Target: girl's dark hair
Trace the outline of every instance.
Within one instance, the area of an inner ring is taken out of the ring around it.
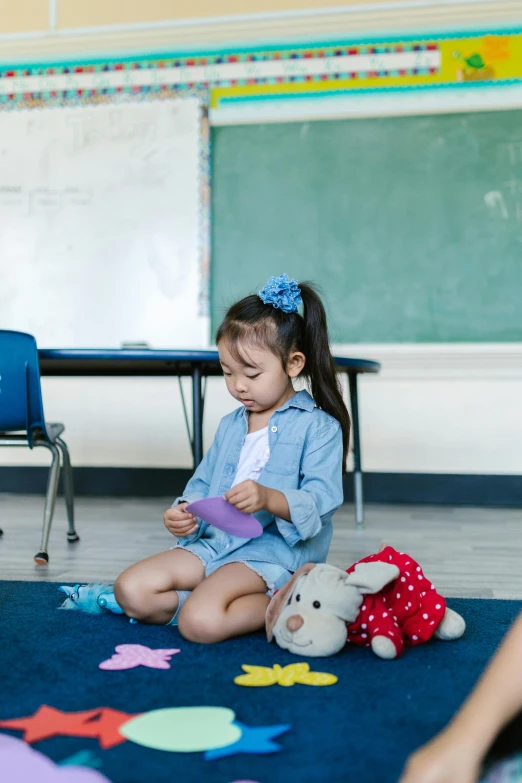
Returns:
[[[291,351],[301,351],[306,357],[305,366],[299,377],[304,377],[317,405],[340,422],[343,439],[343,475],[346,471],[346,462],[349,448],[350,426],[350,417],[343,398],[341,385],[336,374],[334,362],[330,348],[326,313],[320,297],[316,290],[320,290],[317,284],[307,281],[298,284],[303,302],[303,317],[297,312],[287,313],[269,303],[265,304],[257,294],[247,296],[230,307],[216,332],[215,343],[225,338],[235,359],[246,366],[254,367],[251,360],[241,354],[239,344],[249,344],[254,347],[267,348],[279,358],[285,369]]]

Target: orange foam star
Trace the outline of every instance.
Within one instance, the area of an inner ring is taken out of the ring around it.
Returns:
[[[56,736],[97,736],[91,732],[93,725],[88,722],[100,713],[100,709],[71,713],[66,713],[43,704],[32,716],[23,717],[0,721],[0,727],[24,731],[23,739],[27,742],[31,743]]]
[[[103,708],[99,718],[91,720],[97,727],[97,735],[101,747],[106,750],[124,742],[128,739],[119,733],[119,728],[131,719],[137,717],[139,714],[130,714],[109,708]]]
[[[23,740],[31,743],[57,736],[69,736],[91,738],[97,738],[101,747],[107,749],[117,745],[127,740],[118,732],[121,726],[136,715],[123,712],[109,708],[97,708],[87,711],[68,713],[43,704],[32,716],[4,720],[0,722],[0,728],[19,730],[24,732]]]

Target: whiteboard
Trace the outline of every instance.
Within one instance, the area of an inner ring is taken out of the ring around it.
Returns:
[[[38,109],[0,112],[0,328],[31,332],[41,347],[119,347],[123,341],[148,341],[152,347],[195,348],[208,346],[209,321],[202,295],[206,285],[201,259],[203,215],[202,184],[204,154],[200,98],[190,97],[165,100],[124,101],[95,106]]]

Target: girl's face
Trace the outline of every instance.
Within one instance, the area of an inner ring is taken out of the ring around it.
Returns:
[[[223,370],[228,391],[250,411],[258,413],[269,410],[275,410],[295,393],[291,381],[291,377],[296,377],[304,365],[305,358],[304,354],[296,352],[291,354],[287,367],[288,373],[283,369],[280,359],[267,349],[250,347],[241,349],[241,353],[249,364],[238,363],[231,354],[226,340],[221,340],[218,345],[220,361]]]

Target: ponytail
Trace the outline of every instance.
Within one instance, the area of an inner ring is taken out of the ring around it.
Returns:
[[[342,395],[342,388],[335,370],[335,364],[330,348],[326,314],[323,304],[314,287],[309,282],[299,283],[304,309],[304,341],[303,352],[306,358],[306,363],[301,375],[307,379],[311,388],[311,393],[317,405],[340,422],[343,439],[343,475],[346,471],[346,463],[348,454],[351,422],[349,414]]]
[[[342,395],[342,389],[335,370],[334,360],[330,349],[326,313],[320,297],[316,291],[317,286],[309,282],[299,283],[304,310],[303,317],[297,311],[287,312],[263,302],[257,293],[247,296],[230,307],[215,334],[215,343],[226,337],[233,356],[236,360],[246,364],[248,360],[242,355],[241,346],[245,340],[255,345],[265,346],[281,359],[282,367],[286,366],[291,351],[303,352],[307,361],[299,377],[304,377],[310,388],[310,392],[318,407],[339,421],[342,430],[343,448],[342,473],[346,474],[346,463],[349,449],[350,427],[350,417]]]

